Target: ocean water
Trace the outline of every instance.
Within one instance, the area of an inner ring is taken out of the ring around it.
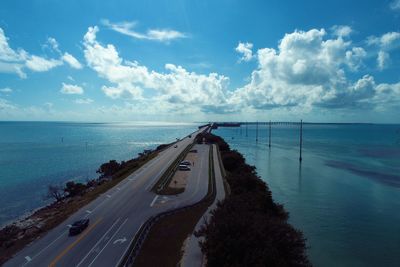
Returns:
[[[68,180],[82,181],[99,176],[95,172],[101,164],[112,159],[120,161],[133,158],[145,149],[154,149],[160,144],[173,142],[176,138],[184,137],[197,129],[197,124],[143,123],[68,123],[46,122],[0,122],[0,227],[5,224],[49,202],[44,199],[49,184],[63,184]]]
[[[274,199],[283,204],[290,213],[290,223],[302,231],[307,239],[308,253],[314,266],[400,266],[400,125],[375,125],[359,124],[355,125],[325,124],[316,125],[307,124],[303,126],[303,162],[299,164],[299,126],[272,126],[271,137],[271,149],[268,148],[268,127],[259,126],[259,139],[256,143],[256,126],[249,126],[246,138],[246,127],[236,128],[220,128],[212,132],[222,137],[234,148],[244,155],[248,163],[257,167],[258,174],[268,184]]]

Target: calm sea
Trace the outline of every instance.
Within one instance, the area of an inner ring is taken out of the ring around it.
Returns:
[[[345,125],[322,124],[318,125],[304,125],[303,132],[304,137],[303,162],[299,164],[299,126],[272,126],[272,148],[268,149],[268,129],[264,126],[259,126],[259,139],[257,143],[255,126],[249,127],[247,137],[245,127],[237,128],[220,128],[213,133],[221,136],[230,144],[231,148],[236,149],[244,155],[248,163],[257,167],[258,173],[268,184],[276,201],[282,203],[290,213],[290,222],[297,228],[303,231],[308,241],[310,259],[315,266],[400,266],[400,125]]]
[[[46,204],[44,198],[49,184],[62,184],[69,180],[84,181],[89,178],[97,178],[96,171],[101,164],[115,158],[119,161],[133,158],[145,149],[153,149],[163,143],[169,143],[196,130],[198,125],[194,124],[140,123],[67,123],[45,122],[0,122],[0,226],[12,221],[30,211]]]

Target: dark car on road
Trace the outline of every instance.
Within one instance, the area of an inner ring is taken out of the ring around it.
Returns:
[[[89,219],[81,219],[83,220],[79,220],[73,223],[69,230],[69,235],[71,236],[76,235],[80,233],[85,229],[88,227],[89,223]]]

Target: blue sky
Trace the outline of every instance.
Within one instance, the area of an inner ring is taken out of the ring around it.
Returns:
[[[330,122],[400,122],[400,30],[398,26],[400,17],[400,1],[264,1],[53,1],[39,0],[27,1],[5,0],[0,2],[0,120],[120,121],[139,120],[170,121],[249,120],[300,120]]]

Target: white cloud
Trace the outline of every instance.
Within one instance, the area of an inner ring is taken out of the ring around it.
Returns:
[[[349,36],[352,32],[352,28],[350,26],[344,25],[336,25],[332,27],[332,29],[335,35],[339,37],[345,37]]]
[[[310,110],[314,107],[327,108],[370,108],[376,106],[379,101],[373,100],[382,98],[372,76],[366,75],[354,83],[345,75],[349,71],[357,71],[366,56],[365,50],[360,47],[353,47],[350,41],[344,41],[341,34],[336,34],[334,38],[330,37],[324,29],[314,29],[307,31],[296,31],[286,35],[280,42],[278,50],[271,48],[263,48],[258,50],[256,55],[258,63],[258,68],[252,72],[250,83],[235,91],[231,97],[232,102],[257,109],[288,108],[295,108],[299,107],[303,110]],[[392,90],[390,95],[395,95],[398,91]]]
[[[104,46],[97,42],[95,34],[99,31],[98,27],[90,27],[84,37],[84,53],[88,66],[96,71],[100,77],[107,79],[113,86],[102,86],[103,91],[109,98],[123,98],[128,100],[141,102],[146,101],[147,96],[142,93],[145,89],[153,95],[151,103],[159,108],[172,109],[185,108],[187,109],[204,110],[208,107],[214,107],[222,110],[227,104],[226,96],[229,79],[225,76],[212,73],[205,75],[190,72],[182,67],[171,64],[166,64],[165,67],[166,72],[162,73],[148,70],[149,69],[135,61],[128,61],[120,58],[116,48],[111,44]]]
[[[240,61],[249,61],[253,58],[252,47],[253,49],[253,44],[251,43],[246,42],[246,43],[239,42],[238,46],[234,49],[239,53],[243,55],[242,56],[240,59]]]
[[[81,64],[71,55],[69,53],[65,53],[60,59],[48,58],[30,54],[24,50],[20,49],[14,50],[9,46],[8,39],[5,34],[2,28],[0,28],[0,73],[14,73],[18,75],[22,78],[28,77],[24,71],[26,68],[32,71],[37,72],[43,72],[48,71],[56,67],[63,65],[63,61],[67,62],[71,67],[76,68],[82,68]],[[61,54],[57,40],[50,36],[44,46],[49,47],[58,54]]]
[[[62,53],[61,52],[59,48],[59,45],[56,39],[52,37],[50,37],[47,39],[47,43],[46,46],[50,46],[50,48],[58,53]]]
[[[11,111],[17,109],[17,107],[10,102],[5,99],[1,98],[0,99],[0,112],[4,112]]]
[[[27,68],[28,68],[33,71],[40,72],[44,72],[54,68],[63,64],[63,62],[59,60],[53,59],[48,59],[41,57],[33,55],[27,59],[25,64]]]
[[[390,3],[390,8],[393,10],[400,10],[400,0],[395,0]]]
[[[377,61],[378,67],[381,71],[382,70],[387,67],[389,59],[390,58],[388,53],[384,51],[379,51],[378,54]]]
[[[382,70],[383,69],[387,67],[390,60],[390,52],[393,50],[400,48],[400,32],[389,32],[384,34],[379,37],[373,36],[368,37],[367,42],[368,45],[377,47],[378,50],[377,55],[377,63],[378,69]]]
[[[83,92],[84,92],[82,87],[75,85],[62,83],[62,87],[60,91],[61,93],[66,94],[83,94]]]
[[[285,35],[279,44],[278,49],[270,48],[263,48],[253,53],[251,44],[240,43],[236,48],[247,60],[251,57],[257,60],[259,66],[252,73],[250,82],[241,88],[234,90],[228,90],[229,78],[214,72],[206,75],[188,71],[183,67],[166,63],[164,72],[152,71],[136,61],[123,60],[113,44],[102,45],[96,40],[97,27],[90,27],[84,38],[84,53],[88,66],[97,72],[100,77],[104,78],[111,84],[101,88],[105,95],[114,99],[121,98],[129,102],[129,109],[141,109],[162,111],[196,113],[220,113],[243,111],[252,111],[277,108],[309,110],[316,108],[374,108],[382,104],[383,95],[373,77],[367,74],[354,82],[348,77],[348,72],[352,72],[352,78],[363,66],[367,53],[363,47],[352,45],[352,41],[344,37],[350,35],[350,29],[343,26],[330,36],[324,29],[314,29],[307,31],[297,31]],[[395,85],[388,85],[391,89],[390,94],[394,99],[397,92]]]
[[[109,28],[115,31],[128,36],[138,39],[153,40],[163,42],[168,42],[175,39],[185,38],[187,37],[185,34],[175,30],[167,29],[150,29],[145,33],[141,33],[133,30],[137,23],[135,22],[128,22],[112,23],[107,20],[102,20],[103,24]]]
[[[14,91],[10,88],[6,87],[7,88],[2,88],[0,89],[0,93],[7,94],[9,94],[13,92]]]
[[[83,68],[82,67],[81,63],[74,57],[70,54],[66,52],[65,52],[63,56],[62,55],[62,60],[69,64],[72,68],[79,69]]]
[[[74,102],[77,104],[90,104],[94,102],[95,101],[89,98],[79,98],[81,99],[76,99]]]

